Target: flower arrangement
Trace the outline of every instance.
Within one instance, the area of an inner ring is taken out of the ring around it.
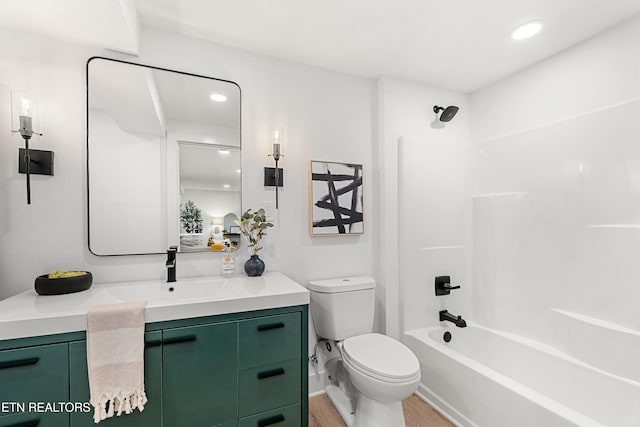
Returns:
[[[249,209],[244,213],[240,219],[235,220],[235,222],[240,228],[241,233],[248,239],[252,255],[257,255],[259,250],[263,248],[260,245],[262,238],[266,235],[265,230],[270,227],[274,227],[272,223],[267,222],[264,209],[260,208],[254,213]]]

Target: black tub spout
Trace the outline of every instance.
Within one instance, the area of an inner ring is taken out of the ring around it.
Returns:
[[[439,313],[439,320],[442,321],[448,321],[454,323],[457,327],[461,327],[462,328],[467,326],[465,320],[459,315],[457,316],[450,313],[446,310],[441,310]]]

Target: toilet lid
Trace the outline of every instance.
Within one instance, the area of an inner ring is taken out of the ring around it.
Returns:
[[[372,333],[349,338],[343,341],[343,356],[351,365],[364,373],[390,381],[399,381],[411,379],[420,373],[419,363],[416,357],[410,349],[398,341],[382,334]]]

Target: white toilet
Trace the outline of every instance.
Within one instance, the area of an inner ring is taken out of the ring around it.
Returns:
[[[417,388],[421,377],[419,363],[415,355],[404,344],[384,335],[372,333],[375,298],[375,282],[373,278],[365,276],[352,277],[308,282],[311,295],[311,311],[317,334],[322,338],[335,341],[341,355],[342,363],[356,391],[356,407],[351,408],[349,396],[345,396],[345,387],[327,386],[326,392],[349,427],[404,427],[405,423],[401,401],[411,395]]]

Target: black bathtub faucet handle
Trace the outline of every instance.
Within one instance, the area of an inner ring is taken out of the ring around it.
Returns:
[[[450,276],[435,276],[435,295],[440,296],[449,295],[451,290],[460,289],[460,286],[455,286],[451,284],[451,280]]]

